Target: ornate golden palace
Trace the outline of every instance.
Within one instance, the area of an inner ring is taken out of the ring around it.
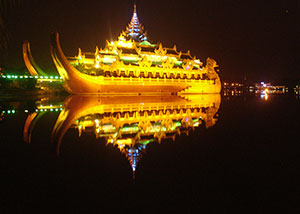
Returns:
[[[117,41],[107,42],[106,46],[102,49],[96,48],[95,53],[84,52],[79,49],[78,55],[74,57],[66,57],[63,52],[59,42],[59,36],[57,32],[53,37],[51,44],[51,55],[55,65],[60,75],[64,81],[64,87],[69,93],[76,94],[125,94],[129,95],[152,94],[184,94],[207,93],[220,93],[221,87],[220,79],[215,69],[218,65],[213,59],[208,58],[205,65],[198,59],[192,56],[189,51],[185,53],[177,50],[176,45],[172,48],[165,48],[161,43],[157,44],[150,43],[142,25],[139,21],[136,10],[135,4],[132,18],[125,31],[122,31]]]

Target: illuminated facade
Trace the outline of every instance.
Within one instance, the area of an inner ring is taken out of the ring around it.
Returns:
[[[166,139],[170,139],[175,140],[176,135],[187,134],[196,127],[203,125],[208,128],[214,126],[217,120],[215,117],[220,105],[221,99],[219,94],[207,94],[205,95],[191,95],[183,97],[175,96],[118,96],[110,97],[84,96],[74,95],[65,100],[65,105],[59,116],[53,129],[53,139],[57,144],[57,153],[60,154],[60,146],[63,140],[65,133],[71,128],[75,128],[78,132],[79,137],[86,132],[93,132],[96,138],[105,138],[106,144],[116,146],[128,159],[134,173],[138,162],[145,150],[147,145],[152,142],[156,142],[160,143]]]
[[[188,50],[187,54],[177,50],[176,45],[172,48],[165,48],[161,43],[157,44],[150,43],[142,25],[139,21],[136,10],[135,5],[132,18],[125,31],[122,31],[117,41],[107,41],[106,46],[102,49],[96,48],[95,53],[83,52],[80,48],[77,56],[67,58],[64,54],[60,46],[58,34],[53,35],[51,49],[51,55],[55,65],[59,73],[65,82],[64,87],[69,93],[76,94],[135,94],[156,94],[160,93],[177,94],[206,93],[220,93],[221,87],[220,79],[215,69],[219,66],[213,59],[208,58],[205,65],[198,59],[192,56]]]

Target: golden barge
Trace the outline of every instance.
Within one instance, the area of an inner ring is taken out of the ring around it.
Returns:
[[[147,34],[139,21],[136,10],[135,4],[132,18],[125,31],[122,31],[117,41],[107,42],[105,48],[101,49],[97,47],[95,53],[83,52],[79,49],[78,55],[74,57],[66,57],[63,52],[59,42],[59,37],[58,33],[54,34],[51,43],[51,55],[55,65],[64,82],[64,87],[70,94],[125,94],[140,95],[159,94],[163,93],[170,94],[220,93],[221,89],[221,84],[219,76],[215,70],[218,66],[215,60],[208,58],[205,67],[199,59],[191,56],[190,52],[184,53],[177,50],[176,45],[172,48],[165,48],[161,43],[157,44],[149,43]]]

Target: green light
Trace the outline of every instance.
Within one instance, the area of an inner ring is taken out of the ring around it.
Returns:
[[[11,78],[10,74],[9,76],[8,74],[7,78]]]
[[[145,145],[150,144],[148,143],[155,141],[152,139],[144,141],[142,141],[138,142],[141,144]]]
[[[176,127],[177,127],[181,126],[181,122],[176,122],[174,123]]]
[[[5,78],[7,77],[3,75],[2,77]]]
[[[53,79],[53,76],[50,76],[50,79]]]
[[[15,113],[15,110],[12,110],[12,113]]]
[[[20,76],[20,79],[23,79],[23,76]]]
[[[151,46],[151,47],[155,47],[156,46],[152,44],[147,41],[144,41],[140,43],[140,45]]]
[[[41,76],[39,77],[42,79],[45,77]]]
[[[123,127],[122,130],[124,132],[130,132],[128,131],[134,132],[139,131],[139,130],[138,126],[134,126],[130,127],[131,126],[127,127]]]
[[[9,114],[12,112],[9,110],[6,112]]]
[[[58,79],[58,76],[55,76],[55,79]]]
[[[38,77],[39,76],[35,76],[36,80]]]
[[[195,127],[196,127],[201,123],[197,122],[192,125]]]
[[[25,78],[28,78],[28,76],[25,76]]]

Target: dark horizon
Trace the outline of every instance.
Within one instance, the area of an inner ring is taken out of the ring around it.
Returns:
[[[155,43],[162,42],[163,46],[172,47],[177,44],[178,50],[186,51],[190,50],[192,55],[204,62],[208,56],[214,58],[220,66],[220,75],[222,79],[232,81],[242,81],[245,77],[250,81],[275,81],[300,79],[298,50],[299,40],[296,27],[299,19],[299,0],[283,1],[245,1],[238,3],[234,1],[211,1],[207,2],[195,1],[188,1],[184,4],[179,1],[171,1],[146,0],[137,2],[137,12],[140,20],[148,32],[150,40]],[[106,40],[115,40],[131,19],[134,0],[119,0],[111,2],[103,2],[91,0],[68,0],[44,2],[33,0],[23,1],[22,5],[10,10],[7,19],[7,25],[9,36],[9,44],[7,60],[7,67],[24,67],[21,49],[22,41],[30,40],[33,57],[43,69],[54,69],[49,51],[50,33],[56,31],[60,33],[62,48],[67,56],[75,56],[79,47],[84,51],[94,51],[96,46],[104,47]]]

